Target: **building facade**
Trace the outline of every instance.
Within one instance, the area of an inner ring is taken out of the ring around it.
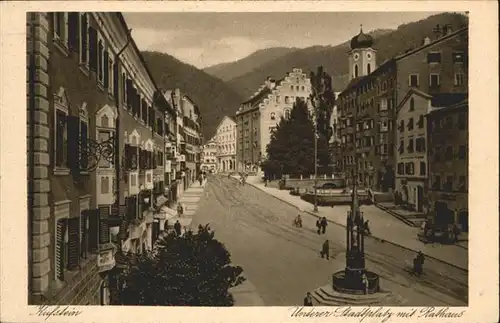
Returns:
[[[217,170],[220,172],[229,172],[236,171],[236,148],[237,126],[235,121],[231,117],[225,116],[218,125],[216,129],[216,133],[215,137],[217,148]]]
[[[54,12],[28,14],[27,52],[28,60],[28,152],[29,258],[29,304],[67,304],[94,305],[116,303],[116,276],[111,273],[115,266],[115,252],[136,254],[150,248],[156,236],[153,232],[153,198],[157,195],[154,188],[163,184],[165,140],[164,131],[164,114],[168,106],[166,101],[157,99],[158,89],[151,77],[121,13]]]
[[[430,109],[432,96],[412,88],[397,108],[397,139],[396,160],[396,190],[401,193],[402,201],[418,212],[426,211],[427,205],[426,196],[427,192],[428,172],[427,147],[427,128],[425,116]]]
[[[196,180],[200,173],[201,169],[201,157],[203,138],[201,125],[202,121],[201,115],[198,107],[194,101],[188,96],[183,94],[179,88],[166,91],[165,95],[176,111],[177,135],[176,141],[177,147],[177,178],[181,180],[182,184],[178,188],[178,196],[181,196],[184,191]]]
[[[202,159],[201,169],[202,171],[215,173],[217,171],[218,167],[217,157],[218,147],[217,142],[215,138],[213,138],[203,145],[203,149],[201,157]]]
[[[438,226],[458,225],[464,233],[468,231],[468,133],[468,99],[447,107],[437,107],[432,109],[427,116],[428,145],[429,147],[427,155],[429,160],[429,190],[428,197],[433,223]]]
[[[361,32],[351,40],[351,50],[348,55],[352,80],[338,98],[342,156],[342,171],[348,179],[353,171],[358,168],[356,179],[367,186],[383,191],[391,191],[396,188],[395,173],[396,161],[394,148],[397,144],[397,115],[396,108],[412,87],[433,97],[433,103],[445,99],[448,93],[467,93],[467,55],[468,41],[467,34],[468,28],[463,28],[454,32],[449,29],[447,33],[434,40],[426,39],[420,47],[412,49],[385,62],[380,66],[376,66],[376,51],[372,50],[373,41],[370,36]],[[357,157],[358,165],[353,164]]]
[[[258,171],[260,168],[260,163],[265,160],[267,154],[266,150],[271,138],[271,134],[281,118],[287,118],[290,114],[292,108],[297,99],[301,99],[307,102],[311,92],[311,83],[309,77],[301,69],[295,68],[282,79],[278,81],[268,78],[263,86],[248,100],[242,103],[236,114],[237,131],[237,162],[239,170],[247,170]]]

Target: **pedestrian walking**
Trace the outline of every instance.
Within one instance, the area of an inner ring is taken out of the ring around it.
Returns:
[[[327,219],[326,221],[326,217],[323,217],[321,220],[321,221],[320,225],[321,223],[322,234],[325,234],[326,232],[326,228],[328,224]]]
[[[366,220],[364,223],[364,231],[367,235],[371,235],[371,232],[369,226],[369,220]]]
[[[329,240],[325,240],[325,241],[322,246],[322,249],[320,253],[322,258],[325,258],[326,255],[326,259],[329,260]]]
[[[179,202],[177,206],[177,212],[179,217],[181,217],[183,214],[184,209],[181,203]]]
[[[317,219],[316,223],[317,231],[318,236],[321,232],[321,223],[320,219]]]
[[[307,292],[305,299],[304,297],[303,305],[306,306],[313,306],[312,297],[311,293],[309,292]]]
[[[264,178],[265,187],[269,186],[268,185],[268,180],[267,176],[265,177]]]
[[[174,227],[175,233],[178,235],[176,236],[181,236],[181,230],[182,228],[180,223],[178,219],[174,225]]]

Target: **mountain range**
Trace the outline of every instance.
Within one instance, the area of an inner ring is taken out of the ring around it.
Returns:
[[[284,77],[293,68],[300,68],[305,72],[315,71],[318,66],[323,66],[325,71],[332,76],[334,91],[342,91],[348,81],[348,68],[347,53],[349,49],[349,40],[335,46],[314,46],[300,49],[282,47],[270,48],[257,51],[244,58],[233,62],[219,64],[200,70],[193,66],[182,62],[170,55],[163,53],[147,51],[142,53],[156,82],[162,88],[169,89],[178,88],[192,98],[198,105],[203,119],[203,131],[205,142],[209,140],[215,132],[217,126],[224,116],[234,116],[241,102],[250,97],[264,82],[267,76],[271,76],[277,79]],[[408,50],[422,45],[424,38],[435,39],[434,28],[438,25],[449,25],[455,30],[468,25],[468,18],[462,14],[454,13],[442,13],[419,21],[401,25],[396,29],[381,29],[368,32],[374,39],[374,47],[377,51],[377,64],[381,65],[384,61]]]
[[[215,73],[210,67],[204,70],[217,77],[229,75],[240,75],[226,81],[229,86],[244,97],[247,98],[253,94],[265,80],[268,75],[278,79],[283,77],[294,68],[300,68],[307,73],[316,70],[319,65],[323,66],[326,72],[332,75],[334,90],[339,91],[343,90],[348,81],[348,68],[347,53],[350,40],[335,46],[315,46],[291,51],[280,56],[263,63],[261,59],[255,59],[254,69],[244,74],[238,73],[239,64],[226,64],[217,68]],[[435,39],[434,29],[436,25],[451,25],[454,31],[468,24],[468,17],[458,13],[441,13],[422,20],[401,25],[396,29],[390,29],[376,30],[368,33],[374,38],[374,47],[377,51],[377,64],[380,65],[385,61],[411,48],[421,46],[424,38]],[[253,54],[241,60],[245,62],[245,70],[252,65]],[[265,50],[260,50],[258,57],[272,57],[272,55],[265,55]]]

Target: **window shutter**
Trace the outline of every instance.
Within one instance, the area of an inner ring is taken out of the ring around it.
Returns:
[[[87,240],[88,240],[87,236],[87,232],[86,223],[88,215],[88,211],[83,211],[80,218],[80,232],[81,238],[80,257],[81,257],[85,259],[87,258]]]
[[[78,32],[79,18],[79,13],[75,12],[71,12],[69,13],[68,14],[68,45],[69,49],[73,51],[78,52],[79,44]]]
[[[133,220],[135,219],[136,203],[136,197],[129,197],[127,201],[128,202],[127,209],[127,219],[129,220]]]
[[[88,46],[87,42],[88,28],[88,21],[87,14],[82,14],[81,17],[82,22],[80,27],[80,36],[82,48],[81,49],[81,61],[84,63],[88,62],[87,61],[87,50]]]
[[[105,244],[110,242],[110,236],[108,223],[107,223],[110,211],[109,206],[105,206],[103,207],[99,207],[99,223],[100,221],[99,230],[99,243],[101,244]]]
[[[72,270],[77,268],[79,263],[79,257],[80,251],[79,253],[80,243],[79,239],[80,227],[79,229],[80,223],[80,217],[74,217],[68,219],[68,270]]]
[[[92,27],[89,27],[89,68],[93,71],[97,71],[98,54],[97,45],[97,30]]]
[[[98,248],[98,244],[99,224],[99,215],[98,210],[93,210],[88,212],[89,223],[88,238],[88,247],[90,252],[96,252]]]
[[[130,170],[131,168],[131,146],[129,144],[125,144],[125,168],[126,170]]]
[[[155,169],[156,169],[157,165],[157,159],[156,157],[158,156],[155,156],[155,152],[151,152],[152,158],[152,168]]]
[[[113,93],[118,99],[119,97],[119,71],[118,64],[116,61],[113,65],[113,87],[114,93]]]
[[[132,93],[133,87],[131,79],[127,79],[126,82],[126,97],[127,107],[129,110],[132,105]]]
[[[56,230],[56,238],[55,261],[55,267],[56,275],[58,279],[63,280],[64,278],[64,261],[63,257],[64,249],[64,240],[65,224],[65,220],[58,220]]]
[[[78,176],[80,171],[79,159],[80,137],[79,139],[80,133],[80,128],[79,130],[80,121],[79,117],[75,116],[67,116],[67,135],[68,141],[67,139],[68,148],[67,152],[68,154],[67,159],[68,157],[68,165],[74,176]]]
[[[109,86],[109,55],[107,51],[104,51],[104,62],[103,60],[104,67],[104,71],[103,84],[104,88],[108,88]]]
[[[145,153],[146,151],[140,148],[139,149],[139,168],[141,169],[145,169]]]
[[[80,139],[81,143],[80,148],[80,155],[81,153],[80,160],[80,169],[82,170],[86,170],[88,166],[88,154],[87,149],[84,149],[87,147],[88,137],[88,126],[86,122],[80,122]]]

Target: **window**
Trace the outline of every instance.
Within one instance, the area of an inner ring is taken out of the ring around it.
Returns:
[[[370,74],[371,72],[371,65],[369,62],[367,65],[367,74]]]
[[[462,192],[466,192],[467,191],[466,176],[460,176],[459,179],[458,190]]]
[[[106,84],[107,82],[108,93],[112,95],[113,93],[114,95],[114,81],[115,83],[114,76],[114,63],[112,59],[108,53],[106,51],[107,57],[108,55],[107,73],[108,75],[107,80]]]
[[[455,73],[454,78],[454,85],[457,86],[463,86],[464,84],[464,74],[462,73]]]
[[[98,79],[101,84],[105,83],[104,82],[104,48],[103,41],[100,39],[99,38],[98,45]]]
[[[410,137],[408,144],[408,153],[413,153],[414,151],[414,140],[411,138]]]
[[[419,129],[420,127],[420,129],[424,128],[424,115],[420,115],[417,123]]]
[[[287,96],[285,96],[285,102],[286,104],[290,103],[289,97]]]
[[[358,64],[354,65],[354,77],[357,78],[358,76],[358,65],[356,65]]]
[[[426,175],[426,163],[424,162],[420,162],[420,175],[422,176]]]
[[[461,145],[459,146],[458,157],[461,161],[462,160],[466,159],[467,150],[465,145]]]
[[[64,279],[64,270],[74,270],[78,268],[80,255],[80,217],[76,217],[68,218],[70,205],[68,204],[63,205],[56,205],[54,209],[56,214],[61,214],[64,218],[60,218],[56,221],[55,248],[55,273],[57,279],[63,281]]]
[[[68,168],[67,151],[68,146],[67,137],[67,111],[60,109],[56,108],[56,127],[55,132],[56,130],[55,139],[55,167],[58,168],[64,168],[62,169]]]
[[[409,118],[407,126],[408,126],[408,130],[410,131],[413,130],[414,126],[414,120],[413,118]]]
[[[453,189],[453,176],[447,176],[446,179],[446,181],[443,186],[443,190],[449,192],[451,192]]]
[[[301,90],[304,91],[305,91],[305,86],[301,86]],[[304,98],[303,98],[304,100],[306,99]]]
[[[291,92],[292,91],[294,90],[294,86],[292,84],[290,87]]]
[[[388,103],[387,98],[382,98],[380,102],[380,111],[384,111],[388,109]]]
[[[440,190],[441,186],[441,180],[440,176],[436,175],[435,177],[434,175],[434,181],[431,186],[432,186],[432,189],[436,190]]]
[[[409,77],[409,86],[412,87],[418,87],[419,85],[419,75],[417,74],[410,74]]]
[[[454,63],[463,63],[465,59],[465,56],[463,52],[454,52],[452,55],[453,64]]]
[[[404,120],[400,120],[399,130],[400,132],[404,132],[405,127],[404,124]]]
[[[461,130],[465,130],[466,128],[467,119],[467,115],[464,113],[460,113],[458,116],[458,128]]]
[[[80,17],[80,47],[79,45],[80,53],[80,64],[81,64],[88,68],[88,35],[88,15],[85,13],[81,13],[79,17]]]
[[[64,46],[62,47],[66,48],[68,40],[68,13],[64,12],[57,12],[53,13],[53,20],[54,36],[57,41],[58,44]]]
[[[105,142],[111,139],[112,137],[113,132],[108,130],[98,130],[98,141],[101,143]],[[101,158],[99,161],[99,167],[104,168],[108,168],[112,167],[112,163],[104,158]],[[107,119],[105,115],[103,118],[105,118]]]
[[[404,175],[404,172],[405,168],[404,163],[398,163],[397,167],[397,171],[398,175]]]
[[[80,119],[79,130],[81,147],[84,148],[79,150],[80,156],[79,161],[80,159],[80,168],[84,170],[88,168],[88,152],[86,148],[88,143],[88,124],[89,120],[88,117],[88,113],[86,109],[86,104],[84,103],[80,110]]]
[[[435,73],[431,73],[430,76],[429,86],[432,88],[434,88],[439,87],[440,83],[439,74]]]
[[[453,147],[449,146],[446,148],[445,155],[445,160],[449,161],[453,159]]]
[[[415,101],[413,97],[410,99],[409,106],[409,111],[414,111],[415,109]]]
[[[398,148],[398,150],[400,154],[404,153],[404,140],[402,140],[401,139],[400,144]]]
[[[100,188],[101,194],[108,194],[109,192],[109,177],[105,176],[103,176],[102,178],[101,176]]]
[[[417,138],[415,141],[416,151],[419,152],[425,152],[425,138]]]
[[[413,162],[409,162],[405,164],[405,168],[406,174],[410,175],[414,175],[414,164]]]
[[[276,103],[280,103],[280,96],[276,96]]]
[[[427,59],[428,63],[441,63],[441,53],[437,52],[431,52],[427,54]]]
[[[273,112],[271,113],[270,114],[270,118],[271,120],[275,120],[275,113]],[[248,133],[248,130],[247,131]]]

